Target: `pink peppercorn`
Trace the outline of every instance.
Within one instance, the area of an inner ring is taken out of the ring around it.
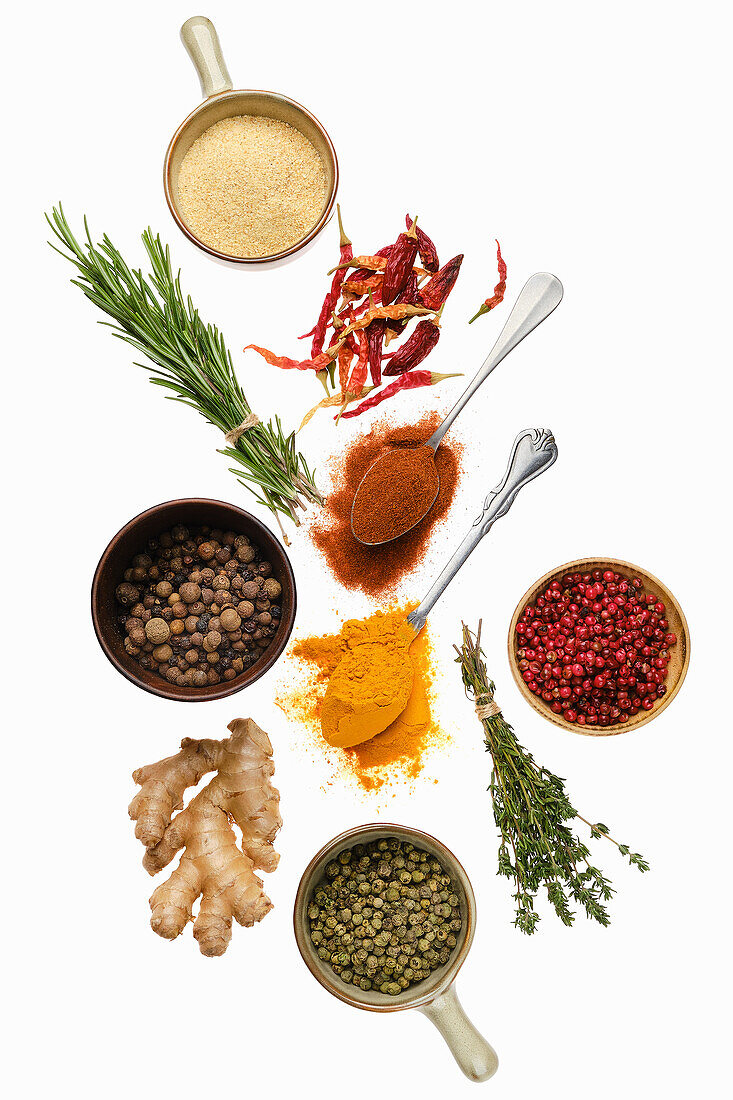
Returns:
[[[550,709],[572,723],[605,726],[624,723],[641,709],[651,711],[656,700],[666,693],[665,681],[670,657],[668,650],[678,639],[669,631],[665,605],[655,594],[645,592],[640,578],[626,578],[610,569],[564,575],[561,581],[554,581],[522,611],[516,630],[520,648],[517,652],[521,672],[531,691],[550,704]]]

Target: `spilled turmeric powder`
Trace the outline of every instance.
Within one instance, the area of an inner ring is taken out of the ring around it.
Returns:
[[[427,751],[446,738],[434,723],[431,704],[432,690],[432,651],[427,630],[423,629],[408,645],[407,651],[412,673],[411,688],[403,710],[383,731],[350,748],[336,749],[338,771],[350,773],[364,790],[376,790],[395,779],[412,780],[420,774]],[[338,634],[301,638],[295,642],[290,652],[310,672],[309,676],[289,676],[287,689],[277,703],[290,715],[300,719],[326,748],[321,733],[323,704],[328,684],[345,655],[400,623],[404,624],[411,607],[377,613],[364,620],[349,620]]]

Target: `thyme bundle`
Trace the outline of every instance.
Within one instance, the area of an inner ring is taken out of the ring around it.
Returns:
[[[480,642],[481,626],[480,622],[476,636],[463,624],[462,646],[456,649],[466,692],[473,696],[484,730],[486,750],[491,754],[493,764],[490,786],[495,821],[500,833],[498,874],[514,881],[516,910],[514,925],[527,935],[533,933],[540,918],[534,907],[534,899],[543,885],[554,912],[566,926],[572,925],[575,915],[569,904],[574,902],[585,910],[587,916],[605,926],[611,922],[606,906],[615,892],[609,880],[589,862],[590,850],[566,823],[577,819],[589,827],[591,838],[606,837],[641,872],[649,871],[649,865],[642,856],[610,837],[608,827],[601,823],[592,824],[575,810],[566,793],[563,780],[535,762],[531,754],[519,744],[513,730],[493,700],[494,684],[488,677]]]
[[[146,278],[140,269],[131,269],[106,234],[98,245],[93,244],[85,217],[85,244],[76,241],[60,204],[45,218],[63,249],[50,242],[51,247],[76,267],[80,275],[72,280],[96,306],[113,319],[112,333],[145,355],[154,366],[136,363],[152,373],[151,382],[173,392],[165,396],[190,406],[226,435],[228,445],[218,451],[237,465],[228,468],[278,520],[282,513],[298,525],[297,509],[305,508],[305,502],[324,503],[304,458],[295,448],[295,432],[285,435],[278,415],[265,424],[255,417],[234,373],[231,355],[218,328],[203,322],[189,295],[184,299],[180,284],[180,273],[173,275],[169,250],[148,227],[141,236],[153,272]]]

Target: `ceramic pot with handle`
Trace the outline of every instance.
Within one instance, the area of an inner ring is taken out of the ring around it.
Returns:
[[[297,944],[306,965],[318,982],[334,996],[353,1007],[376,1012],[393,1012],[416,1008],[430,1019],[444,1038],[460,1068],[469,1079],[476,1082],[487,1081],[498,1069],[498,1058],[492,1047],[473,1025],[460,1004],[455,988],[455,979],[470,950],[476,927],[476,902],[468,875],[452,852],[431,835],[410,827],[385,823],[373,823],[350,829],[331,840],[314,856],[302,876],[294,905],[294,927]],[[391,836],[409,842],[435,855],[451,877],[460,901],[462,927],[448,962],[431,973],[429,977],[395,996],[387,996],[375,990],[363,991],[356,985],[343,983],[338,976],[318,955],[311,941],[307,910],[314,888],[323,876],[326,865],[346,849]]]
[[[198,247],[220,260],[241,264],[260,264],[282,260],[303,248],[314,239],[329,219],[335,202],[339,175],[336,153],[329,135],[318,119],[299,103],[281,94],[259,90],[235,90],[224,59],[216,30],[210,20],[201,15],[186,20],[181,29],[181,37],[198,73],[204,100],[185,118],[172,137],[166,153],[164,167],[164,189],[170,211],[182,232]],[[321,157],[326,175],[326,197],[323,209],[317,222],[304,237],[279,253],[255,257],[239,257],[224,253],[198,239],[187,224],[181,212],[178,199],[178,176],[182,161],[194,142],[210,127],[221,120],[243,115],[263,116],[285,122],[301,132],[312,144]]]

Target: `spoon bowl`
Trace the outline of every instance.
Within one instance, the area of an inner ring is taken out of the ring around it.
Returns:
[[[367,546],[384,545],[404,535],[422,521],[433,506],[438,496],[440,484],[434,461],[421,463],[423,475],[431,476],[431,467],[435,478],[434,493],[430,491],[431,483],[423,478],[421,483],[420,470],[413,471],[413,476],[403,480],[393,495],[378,490],[384,488],[382,482],[386,469],[379,466],[389,460],[394,451],[390,451],[378,458],[366,472],[356,491],[351,516],[352,533],[357,541]],[[421,447],[413,448],[414,452],[430,449],[434,453],[448,430],[467,403],[497,365],[532,331],[553,312],[564,296],[561,281],[550,273],[540,272],[531,276],[522,289],[506,322],[494,346],[475,377],[431,437]],[[381,510],[377,510],[376,515],[386,521],[383,527],[370,531],[358,522],[359,512],[357,506],[360,496],[365,499],[369,491]],[[406,501],[411,487],[415,489],[423,488],[422,505],[407,512],[408,525],[388,522],[398,514],[397,508]],[[381,537],[373,537],[378,529]]]
[[[357,487],[351,511],[351,525],[354,536],[363,545],[373,547],[384,545],[406,534],[421,522],[433,507],[440,491],[440,479],[435,462],[435,448],[426,443],[420,445],[391,448],[372,463]],[[395,475],[400,481],[400,493],[396,494],[389,492],[390,480]],[[403,509],[407,501],[413,506],[408,512]]]

